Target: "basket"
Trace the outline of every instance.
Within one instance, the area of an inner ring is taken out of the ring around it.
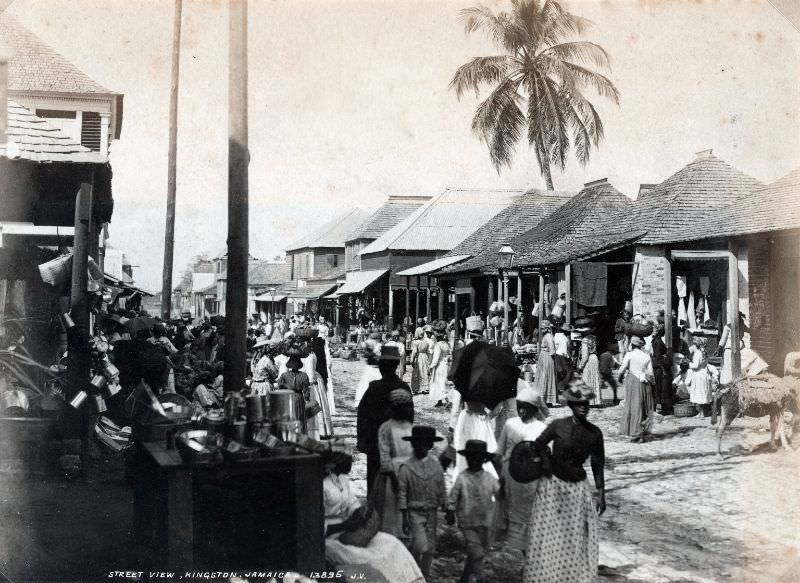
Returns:
[[[698,414],[697,407],[692,403],[687,401],[675,404],[673,408],[674,415],[677,417],[692,417]]]

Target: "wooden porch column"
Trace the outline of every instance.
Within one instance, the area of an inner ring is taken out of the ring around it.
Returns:
[[[737,248],[733,242],[729,242],[728,263],[728,293],[729,297],[728,308],[728,315],[730,326],[731,357],[732,379],[737,380],[741,374],[741,357],[740,353],[739,296],[738,259]]]
[[[426,288],[426,315],[428,316],[429,320],[433,320],[431,310],[431,296],[430,277],[428,280],[428,285]]]
[[[455,340],[453,348],[455,349],[460,338],[460,320],[458,296],[457,289],[454,289],[454,330]]]
[[[410,276],[406,276],[405,311],[405,322],[409,329],[411,328],[410,317]]]
[[[438,318],[444,320],[446,316],[445,315],[445,296],[446,290],[440,285],[438,285],[437,307],[438,311]]]
[[[672,320],[671,316],[672,308],[671,270],[671,263],[668,257],[664,256],[664,276],[665,286],[664,309],[664,340],[667,347],[668,353],[671,357],[672,351]]]
[[[544,290],[545,288],[544,273],[540,271],[539,276],[539,302],[538,315],[539,321],[538,338],[538,342],[540,349],[543,335],[542,330],[542,323],[544,319],[545,315],[544,306]]]
[[[420,277],[418,274],[416,277],[416,283],[415,306],[415,318],[417,322],[420,317],[420,303],[419,299],[420,291]]]
[[[572,323],[572,291],[571,276],[572,274],[571,263],[567,263],[565,267],[565,276],[566,298],[566,304],[565,321],[568,325]]]
[[[476,291],[473,284],[471,284],[470,287],[470,311],[471,313],[475,313],[475,303]]]
[[[393,290],[391,285],[391,281],[389,281],[388,286],[388,314],[390,331],[394,329],[394,307]]]

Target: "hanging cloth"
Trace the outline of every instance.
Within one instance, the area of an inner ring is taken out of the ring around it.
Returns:
[[[683,298],[679,297],[678,300],[678,321],[679,325],[688,325],[688,319],[685,301]]]
[[[695,302],[694,291],[689,292],[688,308],[687,306],[688,315],[688,325],[689,329],[696,329],[697,327],[696,319],[695,314]]]
[[[572,263],[572,271],[574,282],[573,294],[577,303],[589,307],[597,307],[606,306],[607,302],[607,265],[603,263],[581,262]]]
[[[687,295],[687,289],[686,276],[676,276],[676,283],[677,293],[679,298],[685,298]]]
[[[708,296],[710,287],[710,280],[708,276],[698,276],[698,282],[701,294],[704,296]]]

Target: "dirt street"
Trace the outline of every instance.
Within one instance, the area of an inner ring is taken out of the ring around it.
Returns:
[[[607,456],[606,481],[608,509],[600,521],[600,582],[753,582],[800,581],[800,451],[770,452],[767,419],[738,418],[727,431],[722,445],[727,457],[722,461],[716,453],[716,436],[709,419],[664,417],[655,427],[653,439],[643,444],[631,443],[617,432],[622,407],[592,409],[590,419],[604,431]],[[355,411],[352,400],[363,362],[334,359],[333,366],[337,403],[337,433],[355,439]],[[464,558],[458,528],[444,526],[433,570],[435,582],[454,583],[460,574]],[[501,541],[491,552],[488,571],[493,581],[519,581],[523,562],[520,553],[506,551]],[[416,422],[434,425],[443,434],[447,431],[447,411],[433,407],[426,396],[415,397]],[[365,494],[365,457],[356,453],[353,475],[357,493]],[[552,408],[553,418],[569,414],[568,408]]]

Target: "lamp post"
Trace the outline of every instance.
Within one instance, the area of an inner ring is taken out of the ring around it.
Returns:
[[[274,325],[275,307],[275,292],[277,291],[275,287],[273,287],[268,289],[269,292],[271,297],[271,318],[270,323]]]
[[[498,252],[500,270],[500,274],[502,278],[503,290],[504,317],[502,329],[503,335],[503,342],[508,342],[508,320],[509,316],[508,293],[508,271],[511,267],[513,262],[514,250],[508,244],[504,244]]]

